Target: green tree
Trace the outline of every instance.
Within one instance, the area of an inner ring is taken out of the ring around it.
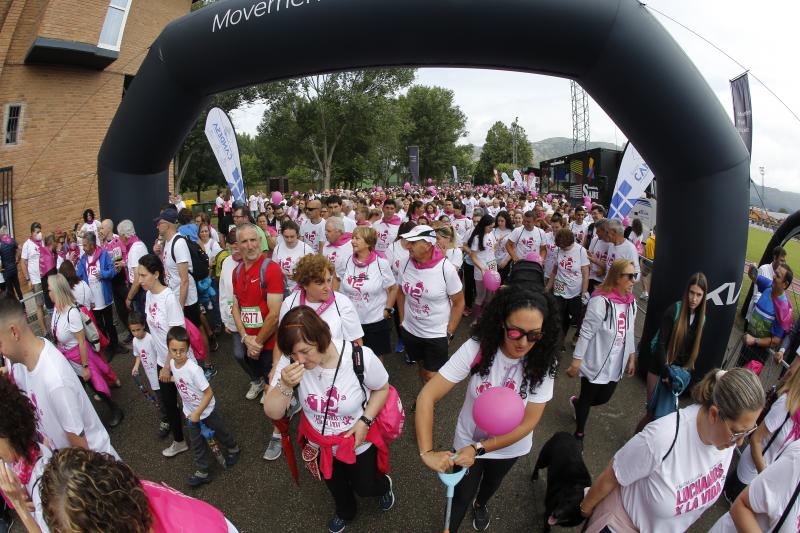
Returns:
[[[276,169],[288,170],[293,167],[306,167],[322,176],[322,188],[330,188],[332,178],[337,174],[351,182],[360,179],[369,172],[370,155],[378,138],[386,137],[385,128],[392,126],[386,122],[393,115],[387,112],[387,100],[414,81],[414,70],[393,68],[346,72],[308,77],[270,84],[270,91],[262,93],[269,106],[259,127],[258,143],[264,145],[261,149],[270,155]]]
[[[454,102],[454,94],[452,90],[439,87],[413,86],[399,100],[411,126],[409,130],[402,138],[406,146],[418,145],[420,149],[420,176],[422,180],[431,178],[437,181],[452,179],[452,166],[462,164],[463,149],[457,146],[457,141],[466,135],[466,116]]]
[[[524,129],[516,123],[509,127],[499,120],[489,130],[478,162],[475,169],[475,183],[488,183],[493,182],[493,174],[498,165],[506,163],[513,166],[513,154],[514,140],[516,137],[517,149],[517,161],[516,168],[520,169],[530,165],[533,158],[532,150]]]

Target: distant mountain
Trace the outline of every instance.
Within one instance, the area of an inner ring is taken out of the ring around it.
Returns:
[[[768,211],[773,211],[777,212],[782,211],[790,214],[800,209],[800,193],[784,191],[769,187],[765,187],[763,196],[764,204]],[[751,183],[750,192],[750,206],[762,207],[762,203],[759,197],[762,191],[761,186],[758,184],[758,191]]]
[[[534,158],[533,165],[538,166],[541,161],[547,160],[570,154],[580,150],[573,150],[572,143],[572,139],[563,137],[553,137],[530,143]],[[622,150],[622,147],[617,147],[613,143],[601,142],[589,142],[587,148],[604,148]],[[480,159],[482,145],[474,147],[472,159],[476,161]]]

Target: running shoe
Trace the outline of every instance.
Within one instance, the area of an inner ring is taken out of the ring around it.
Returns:
[[[218,371],[214,366],[209,366],[204,368],[204,374],[206,378],[207,381],[210,381],[217,375]]]
[[[398,353],[402,353],[405,349],[404,343],[399,337],[395,347],[395,352]]]
[[[166,421],[161,421],[159,424],[159,431],[158,435],[160,439],[164,439],[165,438],[169,435],[170,431],[170,427],[168,422]]]
[[[273,461],[279,458],[282,452],[281,439],[279,436],[273,436],[270,440],[263,456],[263,459],[269,461]]]
[[[219,348],[219,344],[216,338],[216,336],[212,336],[209,340],[210,350],[213,352],[217,352]]]
[[[249,389],[245,396],[247,400],[253,400],[257,398],[263,391],[264,385],[264,380],[257,380],[255,381],[251,381]]]
[[[475,502],[473,505],[473,520],[472,524],[474,530],[478,531],[482,531],[486,530],[489,526],[491,521],[491,515],[486,505],[482,506],[478,506]]]
[[[379,498],[379,506],[382,511],[388,511],[392,508],[395,503],[395,496],[393,492],[393,484],[392,479],[389,475],[385,475],[389,483],[389,488],[387,492]]]
[[[346,525],[345,521],[337,516],[334,516],[328,523],[328,529],[329,533],[339,533],[344,531]]]
[[[174,457],[180,453],[188,451],[189,447],[185,441],[179,442],[173,441],[173,443],[167,448],[162,451],[162,455],[166,457]]]
[[[209,473],[198,469],[195,473],[190,476],[187,480],[187,485],[191,487],[195,487],[199,486],[203,484],[207,484],[211,482],[211,477]]]
[[[241,449],[236,449],[235,451],[231,451],[225,459],[225,465],[228,469],[238,463],[241,453]]]

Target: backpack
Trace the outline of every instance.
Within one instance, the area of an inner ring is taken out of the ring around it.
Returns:
[[[92,311],[83,306],[79,306],[75,305],[73,308],[78,310],[81,316],[81,321],[83,325],[86,339],[94,351],[99,354],[109,345],[109,341],[97,325]]]
[[[194,353],[195,357],[199,362],[205,359],[207,354],[203,337],[199,329],[186,317],[184,326],[189,337],[189,343],[191,348]]]
[[[196,242],[182,235],[178,234],[173,241],[171,249],[172,262],[176,262],[175,252],[174,248],[178,239],[185,239],[190,254],[191,266],[190,272],[195,281],[199,281],[209,277],[210,269],[210,260],[203,247]]]
[[[265,256],[262,262],[259,274],[260,286],[263,294],[266,290],[266,283],[265,279],[266,271],[271,259]],[[287,298],[291,293],[288,287],[286,276],[282,269],[279,269],[282,275],[283,285],[283,299]],[[236,267],[233,274],[234,280],[238,280],[244,270],[244,263],[242,260]],[[266,302],[266,294],[264,294],[264,299]],[[338,304],[337,309],[338,311]]]
[[[405,414],[400,397],[396,389],[390,384],[387,399],[383,407],[376,417],[374,421],[386,442],[388,443],[398,439],[401,436],[405,419]],[[353,369],[358,379],[361,388],[364,394],[364,400],[362,403],[362,410],[366,405],[367,396],[364,384],[364,374],[365,368],[362,347],[352,342],[352,357]]]

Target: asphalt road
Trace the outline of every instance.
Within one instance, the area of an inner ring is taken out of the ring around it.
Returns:
[[[220,338],[220,350],[212,355],[219,371],[212,383],[220,413],[236,437],[242,450],[241,462],[226,472],[213,464],[213,482],[197,489],[187,487],[184,480],[194,471],[190,451],[168,460],[160,452],[168,443],[157,438],[158,418],[154,409],[141,395],[130,377],[132,356],[119,355],[111,362],[123,382],[122,388],[114,391],[114,396],[125,411],[124,423],[110,431],[113,444],[123,459],[144,479],[162,482],[215,505],[244,533],[275,531],[327,531],[326,526],[334,511],[333,502],[323,483],[314,481],[301,467],[301,486],[294,485],[284,458],[269,463],[261,458],[272,429],[258,402],[244,399],[249,381],[231,356],[230,336]],[[375,499],[359,500],[358,517],[346,527],[348,532],[441,532],[446,490],[435,474],[423,465],[418,456],[413,415],[407,414],[404,436],[391,445],[391,466],[397,503],[387,514],[379,510]],[[541,530],[545,477],[533,484],[530,480],[532,467],[544,442],[556,431],[574,431],[574,424],[567,398],[578,391],[579,383],[560,372],[556,380],[555,392],[535,433],[533,452],[518,461],[489,505],[493,517],[489,531],[528,532]],[[600,473],[618,448],[629,439],[643,410],[644,384],[639,378],[624,379],[607,405],[592,410],[586,432],[584,458],[593,477]],[[435,424],[435,445],[441,449],[451,447],[452,437],[464,393],[463,383],[437,406]],[[407,409],[419,389],[415,368],[405,365],[402,354],[393,354],[386,361],[391,383],[397,388]],[[707,531],[728,504],[721,498],[696,524],[692,531]],[[468,322],[464,319],[451,352],[466,339]],[[562,368],[568,367],[570,353],[562,354]],[[473,531],[466,517],[460,531]],[[104,405],[95,405],[102,417],[106,415]]]

